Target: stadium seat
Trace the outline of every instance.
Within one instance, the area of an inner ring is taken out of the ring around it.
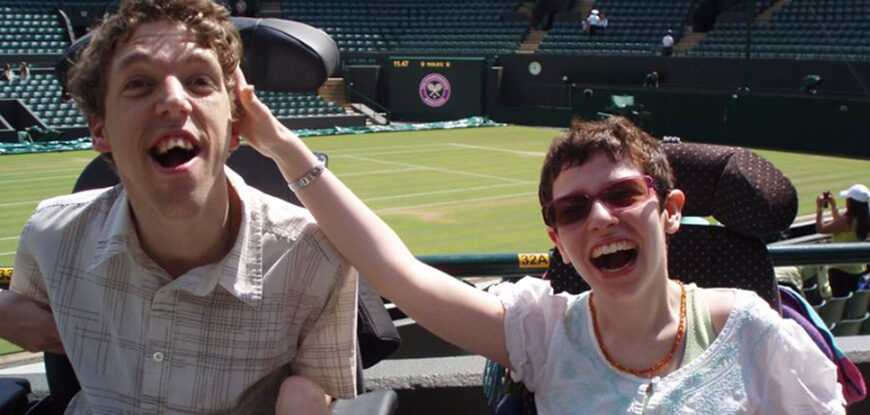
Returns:
[[[857,319],[864,315],[868,310],[868,306],[870,306],[870,290],[860,290],[854,291],[852,296],[848,300],[846,304],[843,316],[843,319]]]
[[[870,320],[870,313],[867,313],[855,319],[844,319],[837,322],[832,331],[833,335],[838,337],[845,336],[853,336],[861,334],[861,331],[864,323]]]
[[[821,296],[819,287],[817,284],[813,284],[813,285],[803,290],[804,295],[808,302],[812,305],[820,305],[823,300]]]
[[[813,2],[809,8],[809,0],[796,0],[786,4],[782,9],[773,14],[773,19],[768,22],[760,22],[753,24],[752,40],[754,49],[760,52],[755,57],[764,58],[826,60],[870,60],[870,53],[860,48],[866,44],[866,34],[850,31],[867,28],[870,23],[870,15],[863,13],[849,12],[852,8],[843,6],[835,2]],[[734,51],[745,48],[746,34],[746,23],[719,22],[694,51],[701,52],[715,51],[722,47],[734,48]],[[690,56],[703,56],[693,52]],[[852,45],[859,47],[853,50]]]
[[[836,324],[842,319],[847,301],[854,295],[850,292],[847,296],[839,297],[833,297],[824,301],[819,305],[814,307],[819,315],[826,324]]]
[[[515,2],[504,0],[489,0],[470,3],[459,0],[440,1],[438,9],[433,9],[430,3],[422,1],[351,3],[333,0],[325,0],[316,6],[298,2],[282,2],[283,15],[321,27],[328,33],[337,37],[342,52],[405,51],[413,53],[428,52],[446,52],[490,54],[516,50],[525,32],[527,24],[522,22],[501,22],[500,15],[516,6]]]

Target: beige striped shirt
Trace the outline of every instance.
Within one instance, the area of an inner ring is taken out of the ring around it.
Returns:
[[[230,253],[219,262],[193,269],[174,280],[146,255],[139,244],[125,192],[121,186],[59,197],[42,202],[21,235],[10,289],[51,306],[63,344],[83,388],[68,407],[68,413],[118,414],[123,413],[273,413],[279,383],[291,373],[309,376],[335,397],[352,397],[355,393],[355,354],[357,273],[328,242],[308,212],[248,187],[240,177],[227,168],[228,179],[241,198],[244,212],[237,240]]]

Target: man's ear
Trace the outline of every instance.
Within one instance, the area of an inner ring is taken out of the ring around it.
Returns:
[[[98,115],[90,115],[88,122],[89,128],[93,143],[93,149],[98,152],[103,153],[109,153],[112,151],[110,142],[109,141],[105,134],[105,125],[103,117]]]
[[[231,153],[235,151],[240,145],[239,121],[231,121],[230,129],[229,146],[229,152]]]
[[[685,203],[685,195],[680,189],[673,189],[668,195],[665,202],[665,208],[663,213],[666,215],[665,230],[667,234],[673,234],[679,230],[682,213],[682,209]]]
[[[560,241],[558,234],[554,228],[550,226],[547,226],[547,232],[550,239],[554,244],[559,251],[563,260],[564,264],[571,264],[570,259],[564,250]]]

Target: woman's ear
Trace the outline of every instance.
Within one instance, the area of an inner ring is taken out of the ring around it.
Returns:
[[[668,195],[665,202],[665,208],[663,213],[665,216],[665,230],[667,234],[673,234],[679,230],[683,207],[685,203],[685,195],[680,189],[673,189]]]
[[[559,251],[563,260],[564,264],[571,264],[570,259],[564,250],[562,246],[557,232],[553,227],[547,226],[547,232],[550,239],[554,244]]]

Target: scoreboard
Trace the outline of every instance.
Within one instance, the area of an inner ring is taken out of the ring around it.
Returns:
[[[389,106],[393,119],[416,121],[443,121],[475,116],[483,114],[484,75],[485,59],[481,57],[392,57],[388,58]]]

